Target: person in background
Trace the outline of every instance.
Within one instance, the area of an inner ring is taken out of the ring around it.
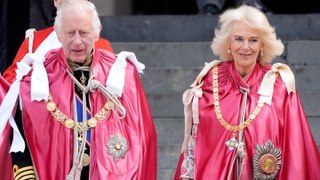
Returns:
[[[212,15],[221,13],[221,12],[225,6],[226,2],[226,0],[196,0],[196,3],[199,10],[199,14],[210,15]],[[261,10],[266,13],[271,13],[271,11],[260,1],[262,0],[234,0],[233,3],[233,5],[237,7],[243,4],[245,4],[253,6]]]
[[[51,26],[43,30],[35,31],[35,29],[29,29],[26,33],[26,38],[21,45],[11,65],[4,71],[3,76],[9,83],[12,83],[15,79],[16,75],[15,71],[17,67],[16,63],[22,60],[23,57],[28,53],[35,53],[40,55],[43,56],[50,50],[56,48],[61,47],[61,43],[58,41],[56,33],[54,30],[53,26]],[[99,40],[95,42],[95,48],[101,48],[113,52],[110,42],[108,40],[101,38],[99,38]],[[65,0],[54,0],[54,6],[59,9],[60,4]]]
[[[313,180],[320,179],[320,154],[312,134],[295,85],[294,75],[287,65],[280,63],[271,64],[275,56],[280,56],[284,49],[284,45],[276,36],[274,29],[269,23],[264,13],[258,9],[247,5],[243,5],[237,8],[230,9],[221,14],[219,20],[219,26],[215,31],[215,37],[211,45],[214,54],[219,56],[221,60],[215,60],[206,64],[192,85],[183,95],[183,101],[185,109],[185,136],[182,148],[182,153],[176,171],[175,179],[193,179],[197,180],[222,179],[277,179],[285,180],[294,179],[306,179]]]
[[[117,54],[101,49],[96,48],[94,44],[99,39],[101,24],[95,6],[90,1],[80,0],[66,0],[59,6],[55,20],[54,28],[61,46],[48,52],[44,58],[34,53],[28,53],[17,65],[17,79],[10,88],[8,94],[14,94],[15,90],[13,86],[19,83],[20,93],[20,102],[23,130],[33,163],[36,179],[123,179],[156,180],[157,160],[156,133],[150,110],[139,75],[144,70],[144,65],[138,61],[133,53],[124,51]],[[7,101],[0,106],[0,112],[4,114],[0,118],[0,122],[4,123],[11,112],[3,109],[13,102]]]

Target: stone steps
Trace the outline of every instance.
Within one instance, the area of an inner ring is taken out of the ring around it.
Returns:
[[[103,16],[100,18],[102,23],[103,28],[101,36],[106,38],[113,42],[192,42],[210,42],[214,34],[214,29],[217,25],[217,15],[210,16],[196,15],[145,15],[140,16]],[[268,16],[270,22],[275,28],[278,36],[283,40],[320,40],[320,21],[319,23],[320,14],[275,14]]]
[[[202,67],[204,63],[218,58],[213,55],[210,46],[210,42],[111,42],[112,46],[116,54],[123,50],[135,52],[138,59],[142,62],[148,67],[194,67]],[[290,41],[284,41],[285,46],[285,50],[283,54],[279,57],[278,57],[273,61],[278,62],[283,62],[289,65],[299,65],[303,66],[320,65],[319,57],[320,53],[320,41],[314,40],[292,40]]]
[[[163,67],[147,67],[144,71],[144,75],[140,76],[143,82],[145,87],[145,91],[148,93],[171,92],[182,92],[188,88],[190,84],[192,84],[196,77],[199,73],[203,67],[167,67],[169,68]],[[294,73],[298,91],[312,91],[312,90],[316,91],[320,91],[320,84],[316,83],[319,78],[319,70],[320,66],[291,66],[291,69]]]

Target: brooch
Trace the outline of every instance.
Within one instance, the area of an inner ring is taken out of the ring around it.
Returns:
[[[116,133],[115,135],[111,136],[107,144],[105,145],[107,146],[109,155],[113,156],[115,161],[117,161],[121,158],[124,158],[129,148],[128,149],[127,140],[123,137],[122,137],[120,133]]]
[[[259,143],[256,147],[256,152],[253,158],[253,161],[254,179],[275,179],[275,178],[279,171],[281,167],[281,150],[277,148],[273,145],[271,141],[267,141],[265,144],[259,145]]]
[[[237,148],[239,144],[238,143],[235,137],[233,137],[224,143],[226,144],[226,145],[230,151],[232,151]]]

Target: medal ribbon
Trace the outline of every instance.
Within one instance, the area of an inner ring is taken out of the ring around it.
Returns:
[[[76,97],[76,112],[77,118],[76,116],[77,122],[83,122],[83,104],[81,100],[77,95]],[[90,119],[91,118],[91,114],[89,109],[87,107],[85,111],[87,119]],[[86,139],[90,144],[91,130],[90,128],[87,132],[87,137]]]

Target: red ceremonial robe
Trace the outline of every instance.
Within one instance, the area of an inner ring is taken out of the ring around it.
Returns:
[[[277,148],[281,150],[281,168],[275,179],[288,180],[297,179],[320,180],[320,157],[318,149],[312,135],[298,94],[292,92],[288,94],[286,87],[281,78],[277,77],[274,86],[274,90],[271,105],[264,104],[260,112],[250,125],[244,129],[244,135],[245,153],[242,173],[240,179],[246,180],[253,179],[253,156],[257,153],[256,146],[263,144],[269,141]],[[194,179],[197,180],[227,179],[228,173],[236,150],[230,151],[225,143],[232,137],[232,131],[227,130],[222,126],[218,120],[214,109],[213,92],[213,73],[211,69],[203,79],[202,89],[203,93],[199,100],[199,122],[195,142],[195,156]],[[263,67],[257,64],[252,72],[242,79],[235,68],[233,60],[219,64],[218,69],[218,88],[220,107],[223,117],[227,123],[234,126],[239,124],[241,102],[244,95],[240,91],[239,86],[251,89],[248,96],[245,112],[245,120],[251,114],[257,105],[259,98],[258,91],[264,76],[271,66]],[[181,165],[184,153],[181,154],[177,169],[175,179],[180,179]],[[235,172],[231,178],[235,180]]]
[[[11,129],[9,123],[10,122],[8,122],[0,137],[0,160],[1,158],[0,169],[1,179],[3,179],[8,180],[13,179],[13,175],[12,166],[11,160],[9,152],[10,148],[10,137]],[[4,97],[9,88],[9,84],[1,75],[0,78],[0,104],[1,104]]]
[[[127,180],[131,179],[148,180],[156,179],[156,133],[148,103],[138,74],[134,66],[128,62],[125,74],[125,82],[122,97],[118,98],[126,110],[126,115],[124,119],[118,119],[113,112],[108,116],[95,127],[91,129],[90,156],[90,179],[98,179]],[[73,130],[66,128],[63,124],[53,117],[47,109],[44,101],[30,101],[30,73],[21,82],[21,94],[23,109],[22,111],[24,131],[38,177],[45,180],[65,179],[71,168],[73,157]],[[49,91],[58,107],[64,114],[73,120],[73,100],[75,84],[67,73],[67,69],[72,72],[68,65],[61,48],[50,51],[51,52],[47,53],[44,65],[48,75],[49,85]],[[93,56],[91,71],[94,71],[94,79],[105,85],[110,69],[116,58],[116,55],[110,52],[96,49]],[[118,133],[127,140],[129,150],[123,159],[116,161],[108,152],[107,144],[112,136]],[[96,90],[90,93],[90,110],[93,117],[103,107],[107,100],[100,91]]]
[[[15,79],[16,74],[15,71],[17,67],[16,63],[22,60],[24,56],[28,53],[29,45],[29,38],[28,38],[24,40],[19,49],[11,65],[7,68],[3,74],[3,77],[10,83],[12,83]],[[46,39],[54,30],[53,26],[52,26],[45,29],[38,31],[35,32],[33,41],[32,52],[35,52],[37,49]],[[98,49],[105,49],[109,51],[113,52],[109,41],[105,39],[99,38],[99,39],[95,44],[95,48]],[[53,48],[48,47],[48,51],[52,49]]]

